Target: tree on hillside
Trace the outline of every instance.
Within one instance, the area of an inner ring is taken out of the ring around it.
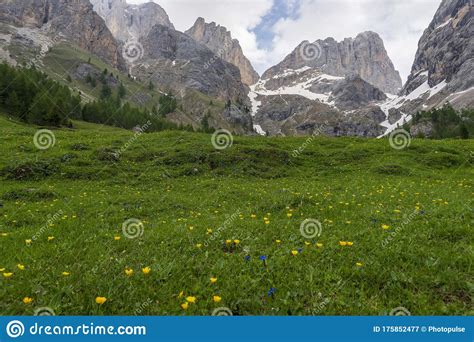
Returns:
[[[101,100],[102,99],[106,99],[112,96],[112,91],[109,85],[107,84],[103,84],[100,95]]]
[[[126,89],[121,81],[118,89],[118,97],[119,99],[123,99],[126,95]]]

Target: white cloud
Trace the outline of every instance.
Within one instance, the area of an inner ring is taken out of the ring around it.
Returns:
[[[258,48],[256,36],[251,31],[271,8],[273,0],[156,0],[167,12],[178,30],[183,31],[189,28],[199,16],[227,27],[240,42],[245,53],[259,72],[279,62],[303,40],[313,40],[329,37],[341,40],[347,37],[355,37],[358,33],[369,30],[377,32],[384,40],[387,51],[404,80],[409,74],[417,48],[417,44],[424,30],[428,26],[441,0],[300,0],[299,16],[295,19],[281,19],[272,26],[274,35],[272,48],[266,51]],[[142,0],[132,0],[133,3],[146,2]],[[287,0],[294,5],[295,0]]]

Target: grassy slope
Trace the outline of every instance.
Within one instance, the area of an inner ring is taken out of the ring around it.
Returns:
[[[160,89],[160,84],[153,90],[148,89],[149,80],[135,81],[131,79],[125,74],[105,63],[96,57],[77,47],[65,44],[60,44],[51,49],[46,55],[43,60],[44,66],[42,69],[51,77],[57,81],[69,86],[73,89],[82,93],[84,101],[89,101],[99,98],[102,85],[98,79],[96,88],[93,88],[84,81],[77,80],[72,77],[72,82],[67,81],[67,74],[71,75],[79,63],[88,63],[90,58],[90,63],[100,72],[106,69],[114,74],[123,84],[127,91],[126,101],[141,108],[146,108],[151,111],[154,106],[159,108],[159,99],[163,92],[168,93],[168,89]],[[166,117],[171,121],[180,124],[191,125],[196,129],[201,128],[201,120],[206,113],[211,115],[210,123],[217,127],[227,128],[231,130],[239,128],[232,127],[229,123],[222,119],[225,103],[197,91],[189,90],[184,93],[184,97],[179,96],[178,102],[179,106],[177,110]],[[114,94],[118,91],[114,88]]]
[[[472,314],[472,249],[473,141],[430,141],[414,140],[409,148],[401,151],[391,149],[387,140],[337,139],[318,138],[296,159],[290,153],[305,142],[305,138],[284,138],[236,137],[232,147],[220,152],[213,149],[209,135],[172,132],[142,135],[135,140],[131,132],[76,122],[77,130],[56,130],[56,146],[45,151],[36,150],[32,141],[36,128],[10,122],[0,117],[2,186],[0,192],[0,232],[1,268],[14,273],[11,278],[0,277],[0,314],[30,314],[38,307],[51,307],[58,314],[134,314],[141,307],[140,314],[211,314],[215,307],[229,307],[234,314],[297,315],[383,314],[401,305],[416,315],[447,314]],[[142,219],[145,229],[142,238],[126,239],[121,232],[122,223],[129,218]],[[300,223],[307,218],[321,220],[323,229],[320,237],[308,240],[300,235]],[[186,312],[179,307],[185,300],[177,297],[181,291],[198,298]],[[240,239],[240,245],[230,254],[224,246],[225,239]],[[118,162],[109,161],[110,151],[117,150],[129,144]],[[223,226],[222,230],[213,241],[206,232]],[[96,296],[105,296],[109,300],[100,308],[94,301]],[[41,232],[48,219],[59,212],[59,218]],[[123,273],[126,267],[134,268],[135,274],[129,278]],[[340,240],[355,242],[352,247],[339,247]],[[153,271],[146,277],[139,270],[149,265]],[[35,301],[28,305],[21,303],[24,296],[31,296]],[[213,303],[210,298],[215,294],[222,296],[222,303]],[[29,246],[24,242],[36,234],[39,238]],[[385,248],[381,243],[391,235],[395,235]],[[210,276],[218,276],[217,284],[210,285]],[[294,257],[289,252],[302,248],[302,253]],[[258,258],[267,255],[267,268]],[[266,295],[271,287],[277,289],[273,296]],[[234,218],[229,225],[223,225],[231,214]],[[27,266],[23,272],[16,267],[19,263]],[[387,231],[381,228],[382,223],[391,226]],[[56,238],[48,243],[48,235]],[[113,236],[123,236],[116,242]]]

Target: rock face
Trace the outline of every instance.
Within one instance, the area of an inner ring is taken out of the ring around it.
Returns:
[[[382,91],[368,83],[358,76],[348,76],[343,82],[339,82],[334,88],[332,92],[332,98],[334,101],[337,108],[345,110],[346,109],[357,109],[370,104],[370,103],[383,101],[387,99],[387,97]]]
[[[443,82],[447,83],[446,89],[450,92],[459,92],[474,87],[474,8],[471,0],[443,0],[431,23],[424,33],[420,40],[414,63],[408,81],[403,90],[403,95],[408,95],[425,82],[431,88]]]
[[[339,43],[331,38],[310,43],[306,41],[302,43],[280,63],[266,71],[258,83],[251,87],[250,97],[254,119],[254,129],[258,132],[272,135],[305,134],[314,134],[315,129],[320,133],[334,136],[345,135],[376,137],[382,135],[390,125],[389,120],[399,116],[399,120],[405,119],[398,113],[385,112],[382,107],[387,100],[387,93],[397,93],[402,87],[401,79],[388,56],[381,38],[374,32],[365,32],[358,35],[355,39],[349,38]]]
[[[407,82],[399,96],[391,99],[381,107],[388,116],[401,115],[403,120],[410,121],[412,115],[419,111],[425,111],[435,108],[442,107],[447,101],[456,109],[474,107],[474,39],[474,8],[471,0],[443,0],[432,21],[421,37],[412,70]],[[429,128],[423,127],[413,133],[429,136]]]
[[[248,89],[241,81],[239,69],[233,65],[215,56],[213,52],[187,35],[168,27],[160,25],[155,25],[147,36],[140,40],[144,53],[143,57],[132,66],[131,73],[140,79],[151,79],[153,83],[170,90],[181,97],[189,88],[234,105],[228,116],[234,122],[243,122],[251,132],[251,118],[249,112],[250,104],[247,97]],[[235,117],[241,116],[240,121]],[[210,59],[214,62],[209,63]]]
[[[220,58],[238,67],[240,71],[242,82],[248,85],[255,84],[259,79],[259,75],[253,68],[249,60],[244,55],[238,40],[232,38],[231,33],[225,28],[213,22],[207,24],[203,18],[198,18],[194,25],[187,31],[185,33],[192,37],[198,42],[204,44]]]
[[[4,0],[0,0],[0,21],[6,23],[21,27],[25,27],[45,30],[54,35],[62,35],[69,39],[80,47],[89,51],[113,66],[125,71],[125,64],[121,56],[121,49],[112,35],[101,17],[95,13],[91,4],[86,0],[24,0],[20,1]]]
[[[147,36],[153,26],[159,24],[170,28],[174,28],[167,14],[164,9],[154,2],[150,2],[138,5],[128,5],[125,0],[91,0],[95,11],[105,20],[108,27],[116,39],[122,42],[132,39],[138,40],[139,38]]]
[[[364,80],[386,93],[397,94],[403,85],[399,73],[395,69],[393,64],[387,54],[382,40],[378,34],[373,32],[365,32],[358,35],[355,39],[351,38],[344,39],[342,42],[337,42],[333,38],[329,38],[311,43],[307,41],[303,42],[289,55],[280,63],[266,71],[263,75],[261,79],[268,79],[280,74],[289,69],[300,69],[305,67],[309,67],[329,75],[344,77],[350,75],[358,75]]]

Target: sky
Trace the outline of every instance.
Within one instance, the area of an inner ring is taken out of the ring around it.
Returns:
[[[442,0],[153,0],[165,9],[176,28],[181,31],[185,31],[192,26],[198,17],[204,17],[208,23],[213,21],[231,30],[233,38],[238,39],[246,56],[260,74],[270,67],[278,63],[300,43],[305,40],[312,41],[332,37],[339,41],[349,37],[355,37],[358,33],[370,30],[378,33],[384,41],[386,50],[404,82],[410,72],[417,48],[418,42],[423,32],[427,28]],[[149,0],[128,0],[129,3],[143,3]]]

